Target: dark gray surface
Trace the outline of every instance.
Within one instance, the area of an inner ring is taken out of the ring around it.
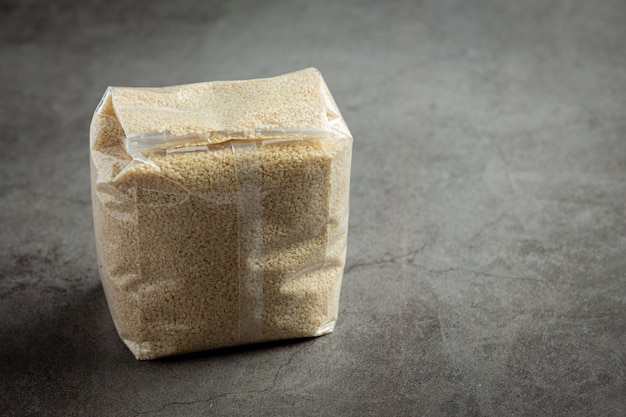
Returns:
[[[195,416],[257,415],[288,416],[478,415],[619,416],[626,415],[626,3],[622,1],[521,1],[219,2],[36,2],[3,0],[0,9],[0,415]],[[154,86],[218,79],[234,79],[276,75],[312,65],[321,69],[355,137],[352,182],[349,250],[338,325],[334,334],[314,340],[205,353],[151,362],[137,362],[115,334],[97,275],[89,196],[88,127],[92,112],[108,85]]]

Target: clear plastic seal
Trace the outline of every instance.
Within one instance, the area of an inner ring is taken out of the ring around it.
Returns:
[[[281,339],[317,336],[332,332],[337,318],[340,289],[346,253],[349,186],[352,137],[318,70],[308,69],[281,76],[257,80],[203,83],[153,89],[109,87],[95,112],[90,133],[91,184],[95,232],[101,279],[115,326],[122,340],[139,360],[197,351]]]

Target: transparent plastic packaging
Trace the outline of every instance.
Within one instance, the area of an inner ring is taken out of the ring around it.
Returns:
[[[177,354],[280,339],[317,336],[332,332],[337,318],[341,282],[345,261],[348,224],[348,203],[352,137],[320,73],[312,68],[277,77],[243,81],[213,82],[161,88],[108,88],[94,115],[90,133],[91,182],[95,232],[101,279],[115,326],[123,341],[138,359],[151,359]]]

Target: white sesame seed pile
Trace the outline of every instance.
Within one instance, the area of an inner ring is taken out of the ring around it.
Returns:
[[[90,141],[92,197],[100,273],[113,319],[122,339],[138,359],[152,359],[170,355],[279,339],[316,336],[332,332],[337,318],[340,287],[346,252],[349,184],[352,138],[319,72],[313,68],[273,78],[244,81],[200,83],[166,88],[109,88],[93,116]]]

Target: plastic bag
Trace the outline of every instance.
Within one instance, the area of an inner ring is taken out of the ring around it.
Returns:
[[[352,137],[319,72],[312,68],[277,77],[256,80],[202,83],[162,88],[108,88],[93,117],[90,134],[91,181],[94,222],[100,274],[111,314],[120,337],[138,359],[152,359],[170,355],[280,339],[316,336],[332,332],[337,318],[340,288],[346,254],[349,184]]]

